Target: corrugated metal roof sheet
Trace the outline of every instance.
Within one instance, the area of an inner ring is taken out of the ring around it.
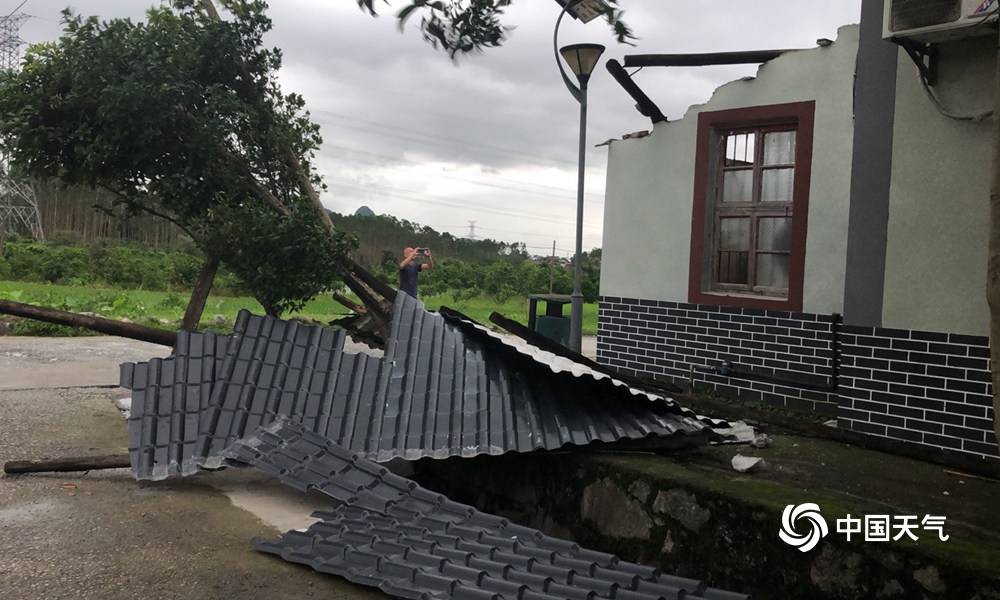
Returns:
[[[663,574],[658,569],[622,561],[614,555],[582,548],[572,541],[557,539],[445,498],[293,423],[280,420],[236,443],[226,455],[276,475],[281,481],[301,491],[316,490],[344,503],[334,511],[313,514],[321,520],[305,531],[290,531],[276,541],[254,540],[256,548],[363,585],[377,587],[391,595],[404,598],[452,598],[458,600],[595,600],[602,597],[617,600],[646,600],[693,598],[723,600],[745,599],[749,596],[709,588],[700,581]]]
[[[579,378],[585,378],[603,385],[611,385],[627,391],[631,394],[653,402],[664,402],[675,409],[677,413],[695,418],[714,427],[724,428],[730,426],[727,421],[700,416],[692,411],[677,404],[673,399],[635,388],[621,380],[583,364],[545,350],[531,344],[525,340],[514,336],[497,333],[459,313],[449,310],[456,318],[441,315],[446,321],[462,330],[467,337],[474,339],[497,351],[516,352],[546,366],[555,374],[567,373]]]
[[[500,338],[471,322],[450,323],[404,293],[395,302],[392,331],[383,359],[344,351],[345,332],[241,312],[231,337],[181,333],[173,357],[122,367],[122,385],[134,391],[129,445],[136,477],[156,479],[221,466],[221,450],[251,430],[284,415],[301,422],[306,428],[376,461],[522,452],[601,442],[639,441],[661,446],[699,442],[711,432],[705,422],[671,400],[645,394],[590,368],[577,368],[558,356]],[[706,421],[715,427],[725,422]]]
[[[211,333],[197,333],[179,332],[173,356],[161,359],[157,358],[145,363],[126,363],[121,366],[121,385],[132,389],[132,399],[128,421],[129,454],[133,472],[140,479],[161,479],[175,475],[189,475],[197,471],[200,464],[198,447],[202,432],[202,417],[211,405],[211,394],[224,360],[229,338]]]

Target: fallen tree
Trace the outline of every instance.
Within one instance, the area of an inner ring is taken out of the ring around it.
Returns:
[[[276,316],[302,307],[312,297],[345,284],[366,307],[366,323],[384,337],[389,332],[390,304],[395,292],[349,258],[354,239],[335,230],[316,189],[322,183],[312,161],[322,141],[300,95],[283,93],[276,79],[282,61],[279,50],[265,48],[262,41],[271,26],[263,3],[250,0],[222,0],[229,14],[224,21],[210,0],[178,0],[149,10],[145,21],[87,19],[64,12],[64,34],[54,42],[32,46],[26,54],[22,73],[0,75],[0,141],[16,167],[27,176],[111,192],[117,215],[149,214],[178,225],[206,256],[182,323],[185,330],[197,327],[219,263],[236,273],[269,314]]]

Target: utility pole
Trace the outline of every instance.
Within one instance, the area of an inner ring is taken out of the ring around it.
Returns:
[[[38,242],[45,239],[34,189],[29,181],[20,179],[11,173],[9,156],[0,154],[0,245],[6,237],[26,233]],[[22,43],[19,34],[21,24],[29,17],[21,12],[0,18],[0,72],[18,71],[20,59],[20,47]]]
[[[469,232],[467,238],[471,240],[477,240],[476,229],[476,225],[478,221],[470,220],[468,222]]]
[[[987,287],[987,297],[990,308],[991,370],[994,415],[994,430],[998,439],[1000,439],[1000,37],[997,37],[997,60],[994,87],[994,102],[993,123],[994,127],[992,180],[990,202],[990,224]]]
[[[554,239],[552,246],[552,253],[549,266],[550,281],[549,284],[549,294],[552,294],[554,291],[554,272],[556,260],[556,242]]]

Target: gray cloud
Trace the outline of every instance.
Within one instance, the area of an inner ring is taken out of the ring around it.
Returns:
[[[516,26],[505,46],[452,63],[445,54],[430,49],[413,26],[400,35],[388,6],[377,20],[358,10],[354,0],[272,0],[271,14],[275,27],[267,42],[284,50],[285,64],[280,79],[287,90],[303,93],[326,141],[318,162],[330,187],[324,201],[336,211],[351,212],[361,204],[462,235],[466,221],[477,220],[482,235],[549,247],[553,238],[562,250],[572,250],[578,108],[558,77],[551,48],[552,28],[559,9],[552,0],[519,0],[508,12],[508,22]],[[626,18],[640,37],[637,48],[617,45],[604,23],[564,22],[560,43],[592,41],[607,44],[606,59],[632,53],[713,51],[813,46],[818,37],[835,37],[837,26],[857,21],[861,0],[821,3],[781,0],[686,2],[679,0],[625,0]],[[636,78],[670,118],[679,118],[690,105],[706,101],[718,84],[754,73],[755,67],[721,67],[697,69],[646,69]],[[634,111],[631,100],[601,68],[592,81],[589,137],[593,143],[649,127],[649,121]],[[586,247],[600,245],[605,150],[589,148]],[[65,3],[49,0],[32,0],[24,9],[39,17],[25,24],[23,35],[30,42],[58,36],[58,12]],[[72,6],[81,13],[141,18],[145,3],[122,0],[77,0]],[[13,0],[0,0],[0,11],[17,6]]]

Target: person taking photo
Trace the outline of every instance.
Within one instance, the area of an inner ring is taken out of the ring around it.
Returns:
[[[426,248],[418,248],[408,247],[403,249],[403,259],[399,265],[399,289],[404,292],[415,298],[417,297],[418,277],[420,272],[433,269],[433,259],[430,249]],[[427,259],[424,263],[422,259]]]

